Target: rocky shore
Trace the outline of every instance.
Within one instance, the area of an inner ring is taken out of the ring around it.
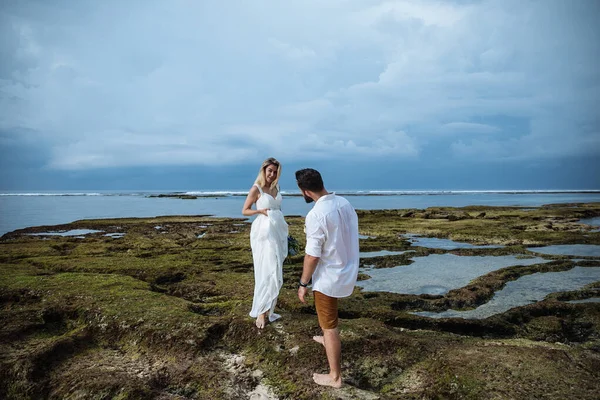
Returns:
[[[253,277],[248,220],[205,217],[167,217],[77,221],[66,225],[27,228],[3,235],[0,242],[0,398],[13,399],[154,399],[355,399],[509,399],[597,399],[600,379],[600,303],[571,303],[566,301],[600,297],[600,281],[578,290],[551,294],[543,300],[483,319],[427,318],[411,312],[471,309],[485,303],[510,282],[538,272],[565,271],[575,267],[600,267],[600,256],[544,255],[545,263],[504,268],[479,276],[467,285],[442,295],[355,291],[353,296],[340,302],[344,381],[342,389],[320,388],[312,383],[312,372],[327,370],[323,349],[310,338],[319,332],[314,306],[299,303],[295,294],[302,265],[302,253],[287,260],[284,266],[284,283],[277,309],[283,318],[260,332],[247,315],[252,301]],[[532,255],[529,247],[560,244],[600,245],[600,232],[580,220],[600,216],[600,203],[550,205],[537,208],[493,207],[436,208],[407,210],[358,211],[362,251],[394,250],[411,252],[368,259],[375,269],[411,264],[413,257],[449,253],[458,256],[489,255]],[[481,245],[503,246],[446,250],[417,246],[405,237],[408,233]],[[304,244],[302,217],[287,217],[291,234]]]

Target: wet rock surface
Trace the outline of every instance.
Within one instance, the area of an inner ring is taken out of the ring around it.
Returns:
[[[283,318],[260,332],[247,315],[252,302],[253,276],[248,224],[242,219],[173,216],[169,217],[79,221],[59,226],[29,228],[5,234],[0,240],[0,398],[15,399],[63,398],[258,399],[334,399],[513,398],[528,399],[597,398],[600,366],[600,304],[566,302],[598,296],[599,281],[577,290],[550,294],[544,300],[480,320],[453,318],[434,319],[410,314],[415,311],[442,311],[450,309],[471,309],[487,302],[509,282],[531,274],[600,266],[598,256],[543,255],[545,263],[507,267],[479,276],[467,285],[440,295],[356,291],[352,297],[340,301],[344,383],[342,389],[325,389],[312,384],[311,373],[327,371],[324,349],[311,338],[319,332],[313,304],[301,305],[296,298],[297,280],[302,268],[302,254],[292,257],[284,265],[284,284],[276,310]],[[525,211],[517,207],[432,208],[425,210],[359,211],[361,252],[404,251],[408,253],[376,256],[363,261],[382,269],[410,263],[414,257],[434,254],[473,255],[535,255],[526,248],[570,244],[600,245],[600,232],[578,221],[600,216],[600,204],[550,205]],[[477,246],[506,246],[477,248],[430,248],[412,245],[406,234],[470,243]],[[34,233],[68,231],[76,229],[96,230],[84,237],[28,235]],[[290,233],[303,244],[303,218],[289,217]],[[105,236],[106,232],[123,233],[117,237]]]

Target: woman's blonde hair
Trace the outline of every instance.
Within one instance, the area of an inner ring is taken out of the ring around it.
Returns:
[[[262,164],[257,177],[255,183],[261,187],[263,187],[266,183],[266,179],[265,174],[266,168],[270,165],[275,165],[277,168],[277,174],[271,185],[271,190],[277,186],[281,173],[281,167],[280,163],[276,159],[271,157],[266,159]]]

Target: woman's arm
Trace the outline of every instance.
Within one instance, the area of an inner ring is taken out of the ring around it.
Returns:
[[[242,209],[242,214],[245,216],[252,216],[258,214],[262,214],[267,216],[267,209],[253,210],[252,205],[258,200],[259,196],[259,192],[257,186],[252,186],[249,192]]]

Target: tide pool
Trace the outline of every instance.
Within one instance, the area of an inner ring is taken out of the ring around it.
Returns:
[[[451,254],[434,254],[424,257],[415,257],[412,264],[399,266],[391,268],[376,268],[364,267],[361,271],[372,278],[357,282],[357,286],[362,287],[364,291],[382,291],[406,294],[427,294],[442,295],[453,289],[465,286],[474,279],[493,271],[510,266],[539,264],[549,262],[539,257],[520,259],[513,255],[501,256],[459,256]]]
[[[515,281],[508,282],[503,289],[496,293],[490,301],[473,310],[463,311],[448,310],[440,313],[428,312],[417,312],[413,314],[435,318],[457,318],[480,319],[504,312],[512,308],[525,305],[542,300],[549,294],[564,291],[578,290],[589,284],[600,280],[600,267],[575,267],[569,271],[537,273],[521,277]],[[572,302],[589,302],[593,300],[585,300]]]

